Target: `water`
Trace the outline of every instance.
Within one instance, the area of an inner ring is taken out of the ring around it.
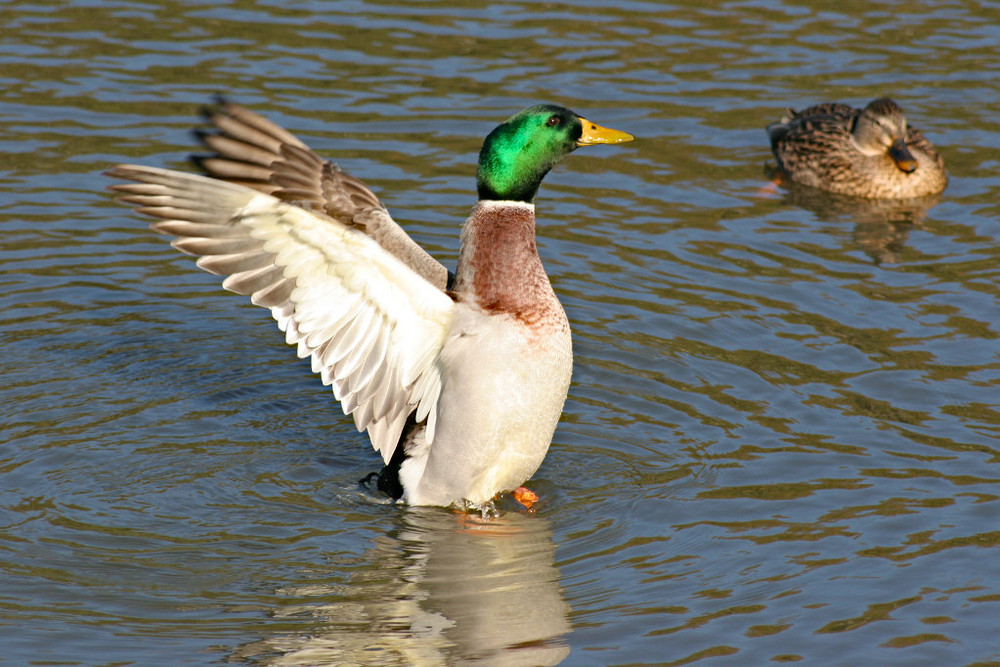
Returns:
[[[2,6],[0,118],[0,357],[4,361],[0,431],[0,663],[15,665],[277,664],[767,664],[972,664],[999,661],[1000,531],[998,282],[999,8],[995,3],[730,3],[707,7],[599,0],[585,3],[421,4],[383,2],[241,3],[43,2]],[[355,484],[379,462],[263,312],[228,294],[107,195],[101,171],[120,161],[183,167],[197,108],[218,91],[272,117],[373,186],[416,238],[446,263],[456,260],[458,228],[473,201],[475,156],[482,138],[498,121],[531,102],[552,100],[640,138],[633,144],[580,150],[548,176],[539,196],[540,250],[572,322],[577,360],[569,401],[549,455],[531,485],[544,499],[537,514],[483,522],[434,509],[415,510],[372,502]],[[890,93],[943,153],[953,180],[940,200],[909,208],[858,208],[793,192],[761,193],[768,153],[763,127],[784,109],[832,99],[859,104]]]

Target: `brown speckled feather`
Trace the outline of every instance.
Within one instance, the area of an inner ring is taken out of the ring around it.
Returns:
[[[888,154],[866,155],[860,151],[852,136],[863,110],[838,103],[822,103],[799,112],[789,109],[778,123],[770,125],[767,129],[773,152],[782,173],[791,180],[835,193],[868,198],[913,198],[941,192],[947,184],[947,176],[942,158],[919,130],[907,126],[905,138],[906,146],[918,163],[917,169],[910,174],[899,169]]]

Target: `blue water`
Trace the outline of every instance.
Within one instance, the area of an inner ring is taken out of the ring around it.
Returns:
[[[598,0],[572,4],[506,3],[489,6],[358,2],[266,3],[37,3],[4,7],[5,38],[0,46],[0,350],[4,414],[0,425],[0,663],[13,665],[350,664],[674,664],[973,665],[998,661],[1000,432],[998,93],[1000,7],[983,3],[727,4],[706,7]],[[219,92],[273,118],[371,185],[413,236],[448,265],[456,259],[459,228],[473,201],[475,156],[483,136],[510,113],[541,100],[563,103],[596,122],[636,134],[634,144],[580,150],[549,174],[538,197],[539,247],[573,327],[576,363],[569,401],[547,459],[530,484],[543,498],[537,512],[484,522],[447,511],[382,505],[356,486],[380,461],[263,311],[226,292],[109,195],[102,171],[121,161],[185,169],[199,108]],[[952,179],[941,199],[918,206],[852,206],[767,186],[765,127],[787,107],[834,100],[860,105],[888,93],[941,150]]]

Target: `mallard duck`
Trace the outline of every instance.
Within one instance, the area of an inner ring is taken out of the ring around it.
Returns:
[[[377,487],[414,505],[485,507],[498,493],[518,489],[537,470],[547,452],[567,394],[573,364],[569,323],[536,250],[534,197],[546,173],[577,147],[631,141],[632,135],[597,125],[558,105],[532,106],[510,117],[487,135],[479,155],[477,178],[478,200],[462,229],[459,259],[453,276],[409,237],[362,182],[322,159],[289,132],[238,105],[222,102],[206,115],[216,130],[200,135],[213,154],[196,158],[207,176],[131,164],[115,166],[108,175],[133,182],[111,186],[137,210],[158,219],[151,228],[174,237],[172,246],[199,257],[198,267],[226,277],[222,286],[268,308],[301,358],[311,357],[312,366],[385,461]]]
[[[791,180],[823,190],[865,198],[912,198],[941,192],[947,184],[947,176],[942,158],[919,130],[909,127],[901,108],[890,98],[878,98],[861,110],[837,103],[823,103],[798,112],[789,109],[779,122],[768,126],[767,130],[779,170]]]

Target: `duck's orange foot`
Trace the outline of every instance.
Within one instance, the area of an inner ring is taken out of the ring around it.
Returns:
[[[772,179],[768,184],[759,188],[755,193],[757,198],[770,198],[775,196],[778,192],[778,188],[783,181],[780,173],[775,176]]]
[[[523,486],[512,491],[511,494],[516,501],[524,507],[527,512],[531,513],[535,511],[533,507],[539,500],[538,494]]]

